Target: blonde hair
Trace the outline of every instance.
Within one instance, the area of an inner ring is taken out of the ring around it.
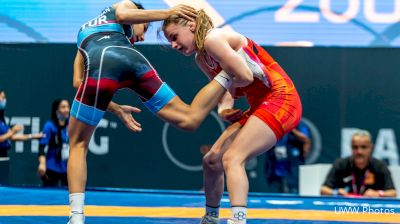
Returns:
[[[195,42],[196,48],[200,53],[205,51],[204,50],[204,44],[205,38],[209,30],[210,30],[215,27],[214,26],[210,17],[206,14],[204,10],[199,10],[198,9],[196,19],[195,17],[196,28],[194,33],[195,37]],[[189,21],[181,17],[174,15],[164,20],[162,27],[163,32],[165,32],[166,27],[171,24],[177,24],[181,25],[186,26]]]

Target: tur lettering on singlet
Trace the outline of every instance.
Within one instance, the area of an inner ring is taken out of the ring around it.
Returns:
[[[104,9],[100,15],[84,24],[81,26],[81,30],[83,30],[89,27],[93,27],[109,23],[107,20],[107,13],[111,12],[111,8],[109,7],[105,9]]]
[[[106,24],[108,23],[107,18],[107,16],[103,15],[91,20],[86,23],[82,25],[81,30],[83,30],[89,27],[93,27],[101,25]]]

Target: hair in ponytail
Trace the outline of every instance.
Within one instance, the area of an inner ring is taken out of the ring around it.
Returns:
[[[204,52],[204,44],[205,38],[209,30],[211,30],[214,26],[210,17],[206,14],[204,10],[199,10],[195,22],[196,20],[195,39],[196,47],[200,53]]]

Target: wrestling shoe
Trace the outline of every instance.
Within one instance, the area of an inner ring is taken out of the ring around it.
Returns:
[[[227,224],[244,224],[245,222],[233,219],[228,219],[227,222]]]
[[[204,216],[203,216],[201,221],[200,224],[220,224],[220,222],[219,218],[214,217],[206,215]]]
[[[78,214],[74,214],[74,215],[69,216],[69,220],[67,224],[84,224],[85,222],[84,223],[85,219],[85,216],[82,214],[76,215]]]

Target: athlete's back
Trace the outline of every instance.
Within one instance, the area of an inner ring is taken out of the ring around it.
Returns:
[[[114,33],[113,38],[107,37],[104,39],[120,41],[120,44],[125,44],[129,45],[129,44],[134,42],[133,37],[133,31],[130,25],[119,24],[116,19],[116,11],[113,6],[109,6],[102,11],[96,18],[90,20],[82,25],[78,33],[78,38],[77,43],[78,47],[84,47],[87,42],[91,40],[95,36],[102,35],[112,33]]]

